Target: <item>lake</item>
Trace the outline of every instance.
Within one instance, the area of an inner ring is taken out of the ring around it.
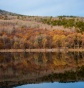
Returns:
[[[25,52],[21,53],[0,53],[0,88],[12,88],[10,87],[17,88],[84,88],[84,52],[66,52],[68,53],[62,52],[55,52],[35,53],[30,53]]]

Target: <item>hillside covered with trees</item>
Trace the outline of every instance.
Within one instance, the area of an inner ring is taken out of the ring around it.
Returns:
[[[83,17],[67,16],[50,17],[33,16],[29,16],[23,15],[12,13],[6,11],[0,10],[0,49],[29,49],[50,48],[74,48],[72,49],[79,48],[84,48],[84,19]]]

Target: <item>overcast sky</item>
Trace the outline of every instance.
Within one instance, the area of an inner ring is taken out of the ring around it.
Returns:
[[[46,16],[52,16],[67,15],[82,16],[84,16],[84,0],[0,0],[0,9],[5,10],[12,12],[23,14],[27,15]]]

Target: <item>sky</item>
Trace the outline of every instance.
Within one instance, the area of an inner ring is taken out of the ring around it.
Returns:
[[[0,0],[0,9],[12,12],[21,14],[25,15],[38,16],[60,16],[65,15],[72,16],[70,15],[77,16],[84,16],[84,0]]]

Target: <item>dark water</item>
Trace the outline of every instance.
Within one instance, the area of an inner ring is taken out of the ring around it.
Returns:
[[[84,52],[61,53],[60,52],[58,53],[0,53],[0,88],[12,88],[10,87],[19,88],[84,88]]]

